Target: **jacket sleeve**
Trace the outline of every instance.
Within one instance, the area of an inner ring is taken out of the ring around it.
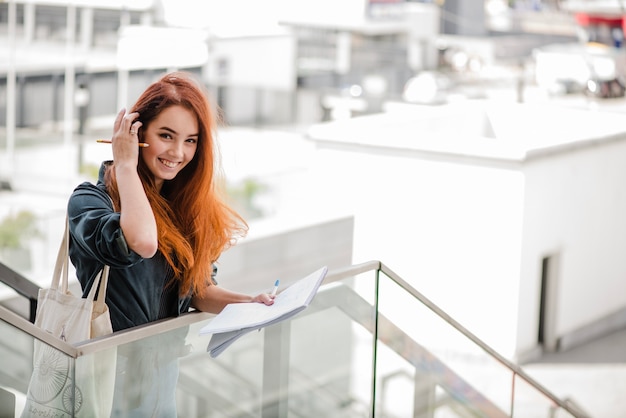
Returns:
[[[112,202],[106,191],[90,183],[83,183],[76,188],[70,197],[68,203],[68,217],[70,233],[70,247],[75,246],[73,253],[108,265],[112,268],[121,268],[130,266],[142,260],[140,256],[128,248],[120,226],[120,213],[114,212]]]

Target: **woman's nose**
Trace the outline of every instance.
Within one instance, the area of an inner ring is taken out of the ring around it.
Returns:
[[[182,157],[183,153],[183,149],[184,143],[181,141],[174,141],[171,146],[169,150],[170,154],[174,156],[181,157]]]

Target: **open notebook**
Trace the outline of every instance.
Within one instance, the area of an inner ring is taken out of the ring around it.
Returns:
[[[297,281],[279,293],[275,298],[274,304],[269,306],[259,303],[236,303],[227,305],[219,314],[200,330],[200,335],[213,334],[207,349],[212,357],[216,357],[241,336],[247,333],[290,318],[306,308],[310,304],[327,273],[327,267],[323,267]]]

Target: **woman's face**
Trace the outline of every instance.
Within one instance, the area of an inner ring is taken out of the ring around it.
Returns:
[[[144,140],[150,146],[142,149],[141,157],[155,178],[155,183],[159,191],[164,181],[173,179],[193,158],[197,149],[197,144],[199,137],[198,125],[195,115],[189,110],[181,106],[171,106],[164,110],[153,120],[148,124],[143,133]]]

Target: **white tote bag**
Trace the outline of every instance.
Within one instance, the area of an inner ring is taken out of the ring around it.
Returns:
[[[110,416],[113,396],[117,353],[115,349],[110,349],[80,357],[74,361],[64,354],[40,341],[35,339],[33,361],[34,370],[29,383],[26,405],[21,417],[85,417],[94,418]],[[65,232],[59,251],[50,288],[39,290],[35,325],[69,343],[74,344],[113,333],[108,308],[105,301],[109,267],[105,266],[95,280],[86,299],[75,295],[68,290],[69,250],[69,235],[67,218]]]

